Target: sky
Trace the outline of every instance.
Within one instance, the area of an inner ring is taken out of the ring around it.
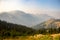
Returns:
[[[44,13],[51,15],[53,15],[56,14],[54,15],[58,14],[57,17],[60,13],[60,0],[0,0],[0,12],[6,12],[14,10],[20,10],[28,13],[35,14],[46,14]]]

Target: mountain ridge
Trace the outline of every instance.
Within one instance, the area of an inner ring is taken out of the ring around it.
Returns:
[[[60,27],[60,19],[50,19],[46,21],[36,25],[31,28],[36,29],[38,30],[41,29],[47,29],[51,28],[54,29],[55,27],[55,29]]]
[[[22,11],[16,10],[13,11],[0,13],[0,20],[2,20],[13,23],[18,24],[22,24],[28,26],[33,26],[44,21],[50,19],[51,18],[53,18],[47,15],[45,17],[45,14],[37,16],[35,15],[26,13]]]

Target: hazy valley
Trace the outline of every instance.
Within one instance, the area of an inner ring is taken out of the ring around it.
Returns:
[[[56,35],[55,34],[58,34],[59,36],[58,36],[58,40],[60,39],[60,19],[56,19],[54,17],[52,17],[46,14],[42,14],[38,16],[37,15],[33,15],[33,14],[27,14],[28,13],[22,12],[22,11],[17,11],[17,10],[16,11],[11,11],[11,12],[3,12],[3,13],[0,13],[0,38],[1,38],[1,40],[5,38],[9,38],[10,37],[11,40],[14,40],[15,39],[15,37],[18,37],[19,38],[18,36],[20,36],[20,39],[18,39],[18,40],[24,40],[25,37],[25,40],[26,40],[26,38],[28,38],[27,40],[34,40],[35,39],[35,40],[39,40],[40,39],[40,40],[44,40],[45,35],[47,39],[48,36],[49,40],[52,40],[54,37],[53,38],[51,37],[52,34]],[[40,39],[40,35],[43,39]],[[6,40],[9,40],[9,39],[6,39]],[[39,37],[37,37],[39,35]],[[50,37],[52,38],[50,39]],[[14,39],[11,38],[14,38]],[[36,38],[38,38],[36,39]],[[44,35],[44,36],[43,36]],[[34,38],[33,38],[34,37]],[[36,37],[36,38],[35,37]],[[32,38],[32,39],[31,39]],[[17,39],[16,39],[17,40]]]

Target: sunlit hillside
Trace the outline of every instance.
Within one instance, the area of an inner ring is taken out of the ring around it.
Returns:
[[[51,29],[56,29],[60,27],[60,19],[50,19],[48,20],[43,22],[32,27],[33,28],[38,30],[41,29],[48,29],[53,28]]]

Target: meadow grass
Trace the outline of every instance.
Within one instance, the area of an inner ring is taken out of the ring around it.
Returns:
[[[1,39],[0,40],[60,40],[60,34],[56,34],[48,35],[36,34],[37,35],[29,36],[18,36],[14,38],[10,37],[9,38]]]

